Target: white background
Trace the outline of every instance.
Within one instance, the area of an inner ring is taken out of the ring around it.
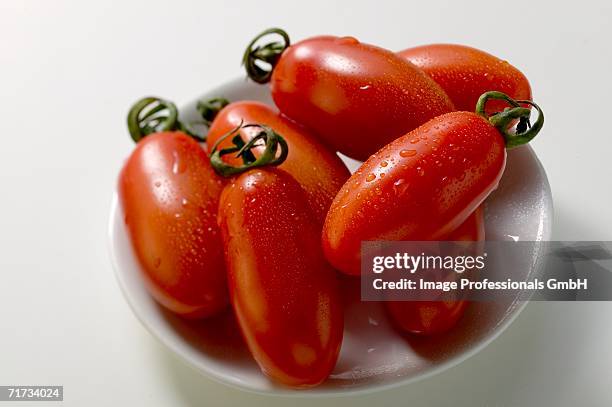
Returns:
[[[123,120],[130,104],[143,95],[156,94],[183,104],[212,86],[242,74],[239,63],[243,47],[261,29],[276,25],[286,28],[294,39],[322,33],[350,35],[394,50],[429,42],[456,42],[476,46],[511,61],[531,79],[535,99],[546,110],[546,127],[533,145],[548,172],[556,210],[554,240],[612,240],[611,182],[612,141],[610,99],[612,95],[612,3],[579,1],[570,9],[557,2],[488,1],[477,4],[455,1],[383,2],[282,1],[182,2],[0,0],[0,385],[62,384],[65,390],[65,406],[144,405],[151,406],[242,405],[311,405],[314,401],[264,397],[241,392],[200,377],[156,342],[133,317],[115,282],[107,252],[106,232],[108,211],[118,169],[133,147]],[[612,303],[548,303],[530,304],[512,326],[487,349],[453,369],[407,387],[360,397],[315,401],[320,406],[419,405],[486,406],[600,406],[612,404]]]

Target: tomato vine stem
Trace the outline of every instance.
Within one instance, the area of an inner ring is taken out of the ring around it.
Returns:
[[[212,99],[198,101],[196,108],[200,114],[206,126],[209,127],[214,119],[221,110],[230,103],[226,98],[221,97],[211,98]]]
[[[210,157],[211,165],[218,174],[225,177],[229,177],[246,171],[254,168],[266,166],[277,166],[283,163],[288,155],[288,146],[283,137],[268,127],[260,124],[244,124],[241,122],[237,127],[231,130],[220,138],[213,146],[211,150]],[[261,131],[253,138],[245,143],[240,136],[240,131],[246,128],[257,128]],[[235,153],[235,157],[241,157],[243,160],[243,164],[238,166],[234,166],[223,161],[222,157],[226,155]],[[232,141],[234,146],[219,150],[218,148],[221,142],[233,136]],[[261,146],[260,139],[264,142],[264,149],[259,157],[255,157],[252,151],[253,148]]]
[[[243,56],[242,63],[245,67],[248,77],[254,81],[261,84],[269,82],[273,69],[284,50],[290,46],[290,39],[287,33],[283,30],[279,28],[269,28],[258,35],[250,42],[245,51]],[[274,41],[257,47],[256,43],[268,35],[278,35],[282,37],[282,41]],[[261,67],[262,62],[270,67]]]
[[[544,123],[544,115],[540,107],[534,102],[527,100],[516,100],[501,92],[497,91],[490,91],[481,95],[478,101],[475,109],[476,113],[489,121],[501,134],[504,137],[506,148],[510,149],[530,142],[540,131]],[[506,101],[510,106],[502,111],[489,116],[485,112],[486,103],[492,99]],[[536,121],[531,125],[531,109],[523,106],[524,105],[532,106],[537,110],[538,114]],[[518,119],[518,122],[513,131],[512,128]]]
[[[137,143],[143,138],[150,134],[167,131],[182,131],[196,140],[200,142],[205,142],[205,137],[199,135],[186,124],[180,121],[177,107],[173,102],[157,97],[148,96],[141,99],[134,104],[128,113],[127,120],[128,130],[132,139]]]

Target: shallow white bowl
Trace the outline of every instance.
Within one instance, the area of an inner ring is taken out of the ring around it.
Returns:
[[[331,377],[322,385],[313,389],[296,391],[275,385],[262,374],[243,343],[230,311],[212,319],[194,322],[185,321],[167,312],[154,302],[141,282],[138,265],[131,249],[115,194],[112,205],[109,223],[110,252],[118,282],[132,310],[147,329],[165,345],[200,372],[220,382],[249,391],[272,394],[291,394],[303,396],[354,394],[404,385],[454,366],[482,349],[505,330],[526,304],[516,301],[471,303],[457,327],[448,334],[432,339],[411,338],[399,335],[389,324],[379,303],[359,302],[359,279],[347,279],[343,284],[346,298],[344,339],[338,363]],[[509,151],[506,171],[499,187],[486,202],[486,240],[521,240],[530,241],[549,240],[553,209],[550,189],[545,172],[532,149],[527,146]],[[222,95],[232,101],[249,99],[271,103],[267,86],[262,86],[241,79],[230,82],[202,95],[203,99]],[[196,120],[195,101],[180,111],[185,121]],[[534,252],[533,268],[541,267],[541,258]],[[359,163],[347,159],[348,166],[354,171]]]

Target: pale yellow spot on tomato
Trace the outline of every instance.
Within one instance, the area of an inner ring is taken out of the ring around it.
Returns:
[[[292,347],[292,354],[294,359],[298,365],[305,366],[309,366],[313,364],[316,360],[316,354],[315,350],[311,347],[305,344],[295,343]]]

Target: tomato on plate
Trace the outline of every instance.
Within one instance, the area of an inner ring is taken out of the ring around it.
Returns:
[[[157,301],[171,311],[182,316],[193,318],[209,316],[225,308],[228,302],[228,296],[222,246],[216,219],[219,198],[225,182],[215,173],[205,152],[195,140],[184,132],[175,130],[179,127],[171,109],[164,109],[171,117],[164,117],[153,125],[143,108],[151,105],[160,112],[165,106],[176,107],[168,102],[146,97],[134,107],[130,114],[130,131],[137,144],[121,171],[118,184],[119,198],[125,219],[125,224],[148,290]]]
[[[345,184],[335,199],[326,218],[322,237],[323,247],[327,258],[334,267],[346,273],[356,275],[360,274],[360,246],[362,241],[375,240],[440,240],[459,227],[497,186],[505,167],[506,149],[526,143],[538,133],[543,124],[543,116],[538,106],[529,101],[516,101],[499,92],[487,92],[479,101],[476,112],[454,112],[439,116],[392,142],[370,157]],[[490,117],[484,111],[489,99],[505,100],[510,108]],[[523,103],[533,105],[539,113],[537,121],[531,127],[529,120],[531,110],[519,105]],[[518,120],[516,132],[508,129]]]
[[[529,82],[523,73],[506,61],[478,49],[462,45],[450,44],[430,44],[407,49],[397,53],[421,69],[440,85],[453,102],[457,110],[472,111],[480,96],[487,91],[500,91],[517,100],[531,100],[531,88]],[[493,101],[487,107],[487,115],[501,110],[505,107],[501,101]]]
[[[293,177],[280,169],[263,168],[250,170],[236,177],[223,191],[220,204],[219,221],[224,242],[231,301],[244,337],[251,352],[264,373],[277,382],[294,387],[314,386],[326,379],[334,367],[338,356],[343,334],[343,317],[335,272],[324,259],[320,244],[320,224],[312,219],[313,215],[304,191]]]
[[[260,102],[252,101],[241,101],[232,103],[222,109],[216,116],[208,132],[207,141],[208,146],[212,147],[226,134],[235,129],[243,123],[257,123],[266,125],[282,136],[288,144],[288,155],[286,159],[279,167],[289,173],[301,186],[305,191],[310,205],[318,221],[322,224],[333,199],[338,191],[351,174],[339,157],[332,151],[320,142],[310,131],[281,115],[274,109]],[[251,140],[262,130],[258,127],[242,128],[241,134],[245,142]],[[223,160],[234,165],[242,163],[242,159],[233,155],[224,155]],[[225,139],[218,144],[217,148],[225,148],[231,145],[231,140]],[[265,147],[261,146],[251,149],[256,155],[260,155]]]
[[[388,313],[395,326],[403,331],[424,336],[440,334],[448,331],[454,327],[464,313],[468,302],[464,299],[459,298],[455,300],[435,301],[386,301],[385,306]],[[485,240],[484,222],[484,212],[481,205],[454,232],[453,230],[444,240],[453,241],[481,242]]]
[[[400,56],[390,51],[371,45],[362,43],[352,37],[318,36],[290,45],[286,32],[278,29],[270,29],[259,35],[247,48],[243,61],[250,78],[261,83],[270,82],[272,96],[281,113],[311,129],[328,145],[352,158],[365,160],[373,153],[396,138],[437,116],[454,110],[453,104],[441,88],[421,70]],[[269,34],[280,34],[284,42],[274,42],[261,46],[254,45],[260,38]],[[262,68],[261,62],[272,66],[271,73]]]

